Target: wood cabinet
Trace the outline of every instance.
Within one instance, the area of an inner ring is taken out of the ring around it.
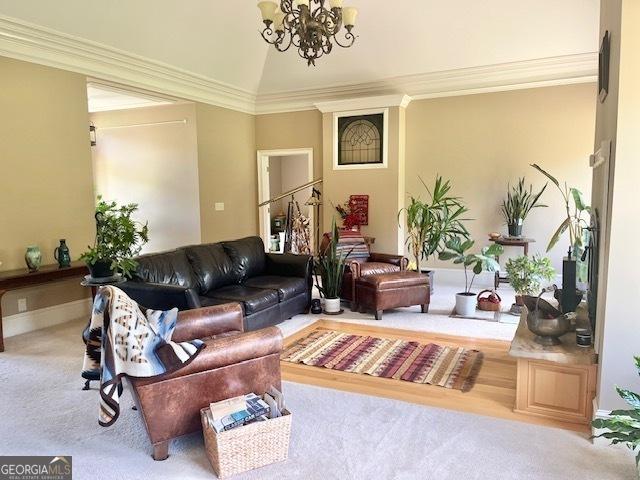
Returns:
[[[572,423],[589,424],[592,419],[592,401],[595,395],[596,371],[596,365],[574,365],[538,360],[532,360],[519,358],[517,362],[517,380],[516,403],[514,411],[521,413],[553,418]]]
[[[592,419],[593,399],[595,395],[597,372],[597,356],[592,347],[585,348],[577,346],[575,340],[575,332],[570,332],[561,337],[561,344],[554,346],[544,346],[534,342],[535,335],[526,327],[526,308],[522,316],[509,352],[511,356],[517,357],[517,375],[515,412],[556,419],[561,421],[589,425]],[[578,309],[578,321],[583,320],[586,313],[583,307]]]

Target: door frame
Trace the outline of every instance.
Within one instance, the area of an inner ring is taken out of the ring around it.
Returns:
[[[270,199],[269,174],[268,168],[270,157],[277,157],[306,155],[308,164],[308,180],[309,182],[314,180],[313,158],[313,148],[297,148],[293,149],[284,149],[262,150],[257,150],[257,158],[258,204]],[[271,230],[270,205],[259,207],[259,233],[264,243],[265,251],[269,252]],[[315,239],[315,221],[313,208],[309,208],[310,234],[311,239]],[[311,248],[312,254],[314,249],[313,240],[312,240]]]

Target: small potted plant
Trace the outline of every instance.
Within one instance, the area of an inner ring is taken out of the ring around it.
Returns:
[[[94,246],[89,246],[87,251],[82,254],[79,258],[85,261],[90,271],[92,278],[110,278],[116,275],[123,275],[129,278],[132,272],[138,264],[133,259],[141,250],[142,246],[148,242],[148,225],[135,221],[131,217],[138,208],[138,204],[131,204],[119,206],[114,202],[105,202],[99,195],[95,212],[96,226],[96,234]]]
[[[454,237],[469,238],[469,234],[463,223],[466,219],[462,217],[468,210],[459,197],[450,196],[449,192],[451,188],[450,181],[444,179],[437,175],[433,189],[429,189],[421,178],[420,180],[429,196],[428,202],[412,196],[411,195],[408,206],[398,213],[399,218],[404,212],[407,238],[406,242],[410,254],[412,258],[411,265],[418,272],[422,272],[421,261],[437,254],[445,249],[446,242]],[[430,284],[433,293],[433,271],[429,271]]]
[[[618,395],[632,408],[627,410],[612,410],[607,419],[599,418],[592,421],[592,427],[603,431],[592,438],[605,438],[611,440],[611,444],[624,444],[636,454],[636,469],[640,463],[640,450],[638,452],[640,435],[640,395],[634,392],[615,386]],[[635,367],[640,375],[640,357],[634,356]]]
[[[532,257],[522,256],[508,260],[505,266],[506,272],[510,283],[514,289],[516,294],[515,298],[516,303],[512,305],[510,312],[515,315],[519,315],[524,304],[522,300],[522,295],[536,296],[541,290],[543,282],[553,280],[555,273],[554,269],[549,258],[538,255]]]
[[[518,184],[512,188],[509,186],[506,199],[502,201],[501,211],[508,228],[509,237],[520,237],[522,233],[523,222],[533,208],[545,207],[547,206],[538,203],[541,196],[547,187],[546,183],[538,193],[534,193],[532,185],[527,189],[525,186],[525,177],[519,179]]]
[[[338,243],[339,237],[338,228],[334,220],[332,226],[332,236],[329,244],[324,251],[320,253],[315,265],[316,283],[322,297],[324,297],[324,307],[325,313],[336,314],[340,312],[340,294],[342,286],[344,272],[347,262],[348,254],[344,254],[338,251]],[[318,280],[318,274],[320,277],[320,283]]]
[[[476,308],[476,294],[471,292],[475,277],[484,271],[494,272],[499,270],[499,265],[496,259],[503,251],[503,246],[496,244],[483,247],[479,253],[467,253],[473,246],[475,242],[469,239],[464,241],[458,237],[454,237],[446,242],[446,249],[439,254],[440,260],[453,260],[453,264],[462,264],[464,269],[465,279],[465,290],[456,294],[456,313],[461,316],[472,316]],[[471,267],[473,275],[469,278],[468,267]]]
[[[359,208],[357,203],[351,199],[342,204],[335,206],[336,211],[337,211],[341,218],[343,223],[342,228],[348,230],[359,231],[361,225],[360,224],[362,216]]]

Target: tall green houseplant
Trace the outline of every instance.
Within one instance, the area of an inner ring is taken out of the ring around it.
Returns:
[[[401,210],[397,216],[405,215],[406,232],[407,236],[406,243],[415,263],[416,271],[421,272],[421,260],[426,259],[444,250],[448,241],[455,237],[469,238],[469,234],[463,222],[468,219],[462,218],[468,210],[460,198],[449,195],[451,185],[449,180],[443,180],[441,176],[437,176],[433,187],[431,190],[420,177],[421,182],[428,194],[428,200],[424,200],[411,196],[408,206]]]
[[[89,246],[87,251],[79,257],[86,262],[94,278],[108,277],[120,273],[129,278],[137,266],[137,262],[132,258],[140,253],[142,246],[148,242],[148,223],[143,224],[134,220],[131,216],[138,210],[138,204],[132,204],[118,206],[116,202],[106,202],[98,195],[95,213],[96,225],[96,234],[94,246]]]

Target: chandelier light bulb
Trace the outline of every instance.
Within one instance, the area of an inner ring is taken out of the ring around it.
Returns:
[[[273,22],[276,11],[278,6],[274,1],[270,0],[266,0],[260,1],[257,5],[261,12],[263,22],[267,23],[269,24]]]
[[[358,12],[357,8],[353,7],[345,7],[343,10],[343,22],[345,26],[351,26],[351,27],[355,26],[356,20],[356,19]]]
[[[338,9],[342,8],[343,0],[329,0],[329,4],[331,9],[338,8]]]

